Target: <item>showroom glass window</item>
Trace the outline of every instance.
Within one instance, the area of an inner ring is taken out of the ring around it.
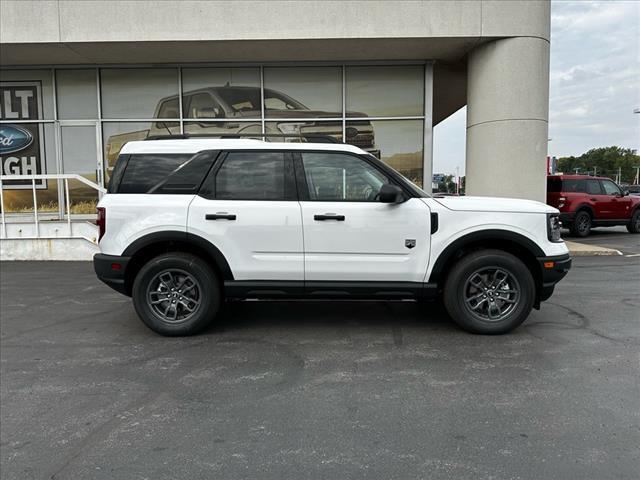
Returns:
[[[35,157],[35,164],[3,158],[3,173],[75,173],[103,186],[107,184],[122,146],[130,141],[184,133],[217,137],[263,138],[269,141],[302,142],[344,142],[357,146],[388,163],[417,184],[422,185],[425,129],[431,129],[430,114],[425,116],[425,71],[430,75],[430,67],[423,65],[289,64],[279,65],[215,66],[208,65],[112,67],[108,66],[90,66],[0,70],[0,80],[13,88],[36,88],[37,93],[37,117],[27,124],[6,116],[0,119],[3,128],[25,128],[35,140],[31,145],[39,150],[37,156],[30,150],[16,157]],[[65,200],[58,181],[47,181],[38,186],[38,203],[41,210],[62,211]],[[97,197],[94,189],[79,184],[71,186],[72,212],[77,213],[93,213]],[[29,189],[7,190],[7,210],[28,210],[32,202]]]

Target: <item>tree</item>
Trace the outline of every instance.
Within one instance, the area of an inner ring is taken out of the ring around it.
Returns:
[[[620,169],[621,176],[620,183],[631,183],[635,175],[635,171],[634,166],[640,165],[640,156],[636,154],[635,150],[615,146],[592,149],[577,157],[573,156],[558,158],[558,170],[566,174],[571,174],[576,173],[576,168],[579,174],[586,174],[610,177],[615,179]]]
[[[453,175],[448,175],[443,178],[443,180],[438,183],[437,191],[447,193],[456,193],[456,186]]]

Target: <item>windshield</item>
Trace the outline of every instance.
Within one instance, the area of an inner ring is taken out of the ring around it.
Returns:
[[[235,112],[260,111],[260,88],[234,87],[225,87],[216,90],[216,92],[222,100],[225,103]],[[264,90],[265,99],[265,110],[307,110],[307,108],[302,104],[282,93],[267,89]]]

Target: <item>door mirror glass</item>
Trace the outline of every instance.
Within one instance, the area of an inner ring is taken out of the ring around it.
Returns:
[[[404,197],[401,188],[395,185],[390,184],[386,183],[381,186],[378,196],[380,203],[400,203],[404,201]]]

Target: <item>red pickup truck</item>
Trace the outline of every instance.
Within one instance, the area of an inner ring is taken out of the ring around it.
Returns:
[[[585,238],[593,227],[625,225],[630,233],[640,233],[640,197],[630,195],[609,178],[580,175],[554,175],[547,177],[547,203],[560,210],[560,219],[564,226],[568,227],[573,235]]]

